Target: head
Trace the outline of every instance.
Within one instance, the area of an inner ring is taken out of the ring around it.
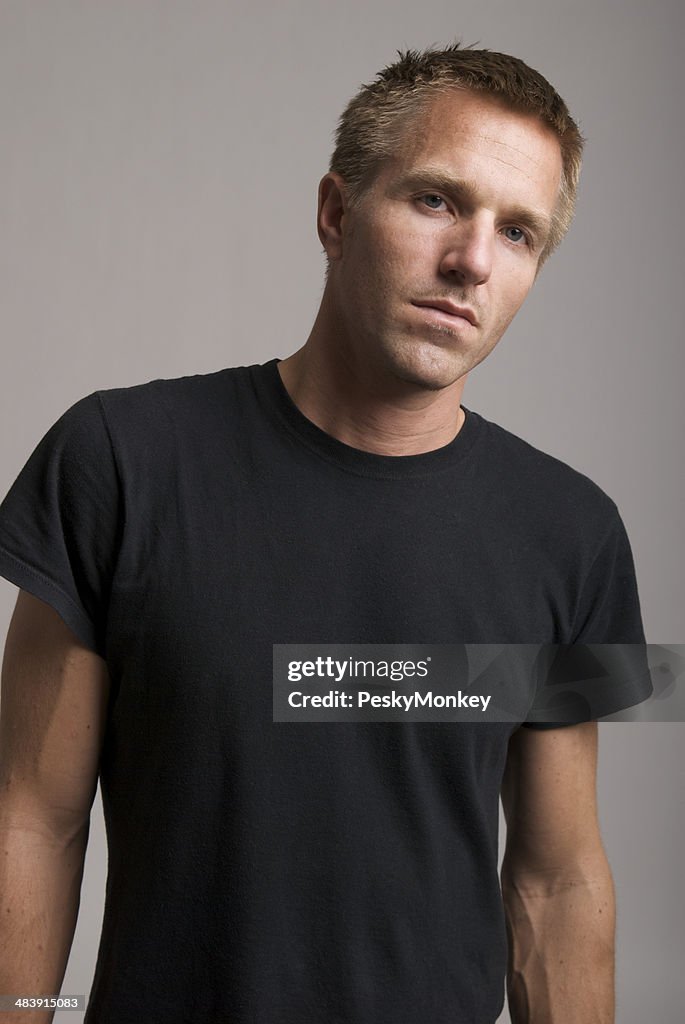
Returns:
[[[445,50],[405,54],[354,97],[342,116],[330,169],[320,182],[318,227],[329,268],[322,309],[323,332],[340,358],[357,371],[439,390],[457,382],[492,350],[527,295],[544,260],[558,244],[572,217],[583,141],[564,104],[547,82],[515,57],[453,46]],[[455,304],[465,315],[436,312],[429,300]]]
[[[582,159],[584,140],[564,101],[545,78],[516,57],[483,49],[464,48],[457,42],[441,50],[398,52],[400,59],[378,73],[374,82],[362,86],[346,107],[339,121],[329,170],[338,173],[345,182],[347,202],[351,208],[360,201],[384,165],[400,151],[436,95],[451,90],[469,91],[494,100],[509,110],[536,118],[557,136],[561,154],[562,174],[550,235],[538,261],[538,270],[561,242],[573,218]]]

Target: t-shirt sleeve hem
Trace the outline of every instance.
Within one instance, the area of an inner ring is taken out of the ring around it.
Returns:
[[[0,575],[16,586],[28,592],[49,604],[61,617],[85,646],[102,656],[97,639],[94,625],[84,611],[57,585],[41,572],[15,556],[0,544]]]
[[[654,690],[651,675],[648,671],[644,676],[628,683],[623,687],[615,692],[614,699],[605,702],[592,708],[592,713],[583,718],[569,709],[565,715],[564,708],[560,709],[559,720],[551,722],[551,717],[554,712],[551,708],[547,713],[539,711],[520,724],[525,727],[536,729],[546,729],[567,727],[587,721],[594,721],[627,709],[633,707],[649,698]]]

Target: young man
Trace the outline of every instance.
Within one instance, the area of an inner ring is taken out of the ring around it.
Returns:
[[[185,1021],[240,1024],[494,1024],[503,1006],[505,970],[513,1022],[604,1024],[613,1020],[614,896],[595,806],[596,721],[546,728],[541,720],[487,723],[273,722],[271,673],[274,643],[641,644],[644,640],[629,543],[615,504],[590,480],[460,404],[467,373],[493,350],[571,220],[583,141],[563,102],[543,78],[514,57],[457,47],[406,54],[357,94],[342,117],[330,169],[319,185],[318,231],[329,265],[321,307],[306,344],[286,360],[93,393],[71,406],[43,438],[0,508],[0,571],[21,588],[8,636],[3,678],[1,991],[58,993],[72,937],[91,806],[99,772],[109,843],[108,884],[100,950],[86,1021],[93,1024]],[[647,686],[622,679],[604,690],[594,716],[632,705],[647,696]],[[497,819],[501,793],[508,825],[501,892],[497,873]]]

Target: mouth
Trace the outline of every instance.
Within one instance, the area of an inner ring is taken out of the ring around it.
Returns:
[[[439,313],[450,320],[456,322],[460,320],[464,320],[474,327],[478,327],[478,321],[474,312],[470,307],[460,306],[448,300],[435,299],[435,300],[412,301],[412,305]]]

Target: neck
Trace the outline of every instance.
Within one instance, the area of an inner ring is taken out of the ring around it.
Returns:
[[[307,342],[292,355],[278,364],[279,373],[290,398],[304,415],[322,430],[351,447],[383,455],[411,455],[433,451],[450,443],[462,427],[466,416],[460,406],[465,377],[442,389],[434,390],[413,382],[407,382],[392,374],[353,357],[351,347],[333,331],[328,329],[323,304]]]

